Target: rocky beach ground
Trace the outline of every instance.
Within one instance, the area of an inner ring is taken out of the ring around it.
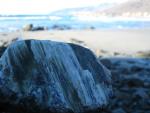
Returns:
[[[112,81],[114,93],[114,96],[110,102],[109,106],[103,109],[103,113],[150,113],[150,55],[149,51],[144,52],[144,51],[136,53],[136,54],[125,55],[118,52],[112,53],[108,51],[101,50],[101,52],[96,53],[96,50],[95,52],[98,56],[100,61],[111,71],[112,75]],[[13,38],[5,38],[5,40],[1,39],[0,56],[2,55],[4,51],[10,43],[19,39],[20,38],[16,36],[18,35],[14,35],[10,35],[15,37]],[[84,40],[83,42],[81,37],[81,41],[77,39],[72,39],[71,42],[75,43],[79,43],[80,45],[87,46],[87,42],[86,44]],[[24,36],[29,36],[30,35],[26,33],[26,35],[24,32]],[[54,32],[53,36],[55,36],[56,33]],[[33,36],[31,32],[30,36]],[[142,41],[140,47],[142,47]],[[144,45],[147,47],[148,49],[148,45]],[[6,34],[7,36],[10,34]],[[72,35],[73,37],[76,35]],[[148,31],[147,34],[149,34]],[[104,35],[107,36],[109,35]],[[9,41],[7,40],[10,39]]]
[[[114,95],[114,96],[108,107],[104,110],[107,110],[103,113],[150,113],[150,60],[149,58],[145,59],[141,58],[100,58],[100,60],[107,68],[111,70],[113,83]]]

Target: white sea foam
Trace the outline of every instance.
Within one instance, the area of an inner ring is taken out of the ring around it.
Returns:
[[[62,18],[63,17],[55,16],[49,16],[49,19],[52,20],[61,20]]]
[[[107,22],[120,21],[150,21],[150,18],[144,18],[140,17],[142,18],[138,17],[140,18],[132,17],[111,17],[101,16],[97,17],[91,16],[76,16],[76,18],[75,16],[76,20],[81,21],[96,21]]]

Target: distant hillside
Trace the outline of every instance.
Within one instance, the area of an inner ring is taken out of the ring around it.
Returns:
[[[52,18],[58,17],[59,18],[64,19],[64,21],[70,20],[75,18],[82,19],[88,19],[95,20],[93,19],[99,20],[103,19],[100,17],[117,17],[115,16],[124,17],[142,17],[150,19],[150,0],[124,0],[124,2],[108,2],[99,4],[96,6],[92,6],[77,8],[69,8],[56,11],[50,13],[46,15],[0,15],[0,17],[19,17],[23,17],[28,16],[26,17],[38,16],[36,17],[43,16],[48,16],[46,17],[52,16]]]
[[[124,17],[132,17],[139,18],[137,17],[148,18],[149,20],[150,16],[150,0],[128,0],[128,1],[121,3],[107,3],[101,4],[97,6],[93,7],[76,8],[62,10],[51,13],[50,15],[65,17],[76,17],[82,19],[93,19],[97,18],[97,20],[101,20],[101,17],[117,17],[115,16]]]
[[[133,0],[131,1],[132,0],[128,1],[117,6],[101,11],[101,13],[105,13],[106,15],[113,16],[118,16],[133,17],[150,17],[150,0]]]

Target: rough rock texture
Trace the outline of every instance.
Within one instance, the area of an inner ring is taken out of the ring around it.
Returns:
[[[1,57],[0,62],[0,109],[5,109],[4,105],[7,105],[7,110],[11,108],[11,109],[16,110],[16,109],[20,112],[41,112],[45,111],[56,112],[77,112],[75,113],[90,111],[94,111],[108,104],[109,97],[112,95],[112,91],[110,73],[97,59],[90,50],[73,44],[68,44],[57,42],[47,41],[29,40],[24,41],[18,41],[10,45]]]
[[[105,112],[100,112],[103,113],[150,113],[150,59],[148,58],[129,58],[123,57],[125,58],[114,57],[116,58],[101,58],[100,61],[111,71],[112,75],[112,83],[114,94],[114,96],[112,100],[110,101],[109,106],[106,107]]]

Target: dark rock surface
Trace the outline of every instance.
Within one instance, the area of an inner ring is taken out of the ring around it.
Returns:
[[[58,24],[54,25],[51,27],[51,29],[56,30],[70,30],[71,28],[72,27],[65,25],[61,25],[59,24],[57,25]]]
[[[50,112],[57,113],[55,112],[64,113],[69,113],[73,112],[77,113],[84,112],[98,112],[104,106],[108,104],[109,98],[112,94],[112,89],[111,82],[110,73],[99,61],[90,50],[73,44],[68,44],[57,42],[47,41],[29,40],[24,41],[18,41],[10,45],[6,50],[2,56],[0,60],[0,110],[7,112],[20,112],[18,113],[33,112],[37,113],[39,112],[43,113]],[[137,93],[137,95],[141,95],[141,93]]]
[[[100,60],[107,68],[111,70],[112,76],[113,85],[114,97],[109,105],[105,111],[107,112],[101,112],[104,113],[150,113],[150,59],[132,58],[119,58],[115,57],[117,58],[101,58]]]
[[[48,28],[40,26],[36,27],[35,27],[31,30],[34,31],[41,31],[49,29]]]

